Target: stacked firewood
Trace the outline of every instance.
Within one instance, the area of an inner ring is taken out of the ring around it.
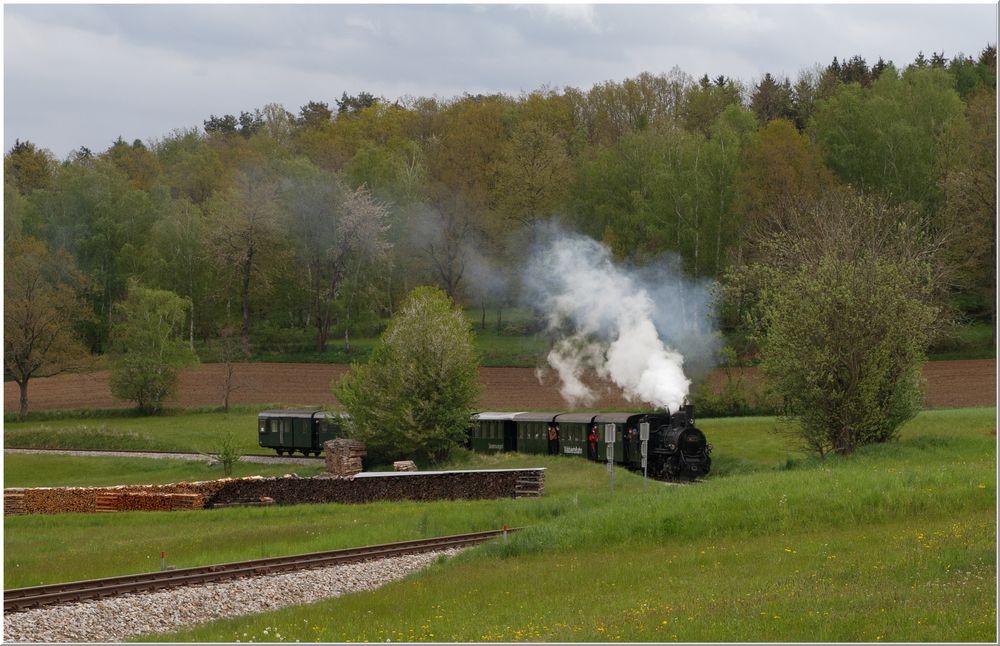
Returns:
[[[174,510],[246,505],[317,503],[361,503],[396,500],[485,499],[506,497],[539,496],[544,493],[544,469],[530,469],[444,472],[367,473],[359,477],[351,477],[359,471],[363,445],[347,444],[343,460],[334,464],[341,469],[346,462],[350,476],[336,475],[326,478],[301,478],[292,474],[274,478],[257,476],[165,485],[131,485],[115,487],[14,489],[5,491],[5,513],[46,514],[68,512],[107,512],[141,510]]]
[[[400,472],[417,471],[417,467],[413,461],[408,460],[406,461],[396,461],[393,463],[394,471]]]
[[[540,497],[544,492],[544,470],[524,471],[518,478],[516,482],[515,493],[515,497]]]
[[[245,479],[233,480],[206,501],[206,507],[221,507],[237,504],[247,504],[264,496],[272,497],[276,504],[333,503],[363,503],[400,500],[484,499],[525,496],[541,496],[544,490],[544,469],[532,470],[500,470],[482,471],[387,473],[372,472],[351,479],[338,477],[322,478],[270,478],[252,481]]]
[[[181,494],[158,492],[132,491],[104,491],[96,494],[96,512],[146,511],[166,511],[199,509],[204,506],[204,496],[197,494]]]
[[[324,443],[324,448],[326,467],[328,473],[341,477],[351,477],[363,470],[363,459],[367,454],[365,444],[359,441],[343,438],[338,438]]]
[[[23,507],[24,512],[31,514],[35,513],[88,512],[95,512],[96,489],[68,486],[67,488],[33,488],[24,490]]]
[[[161,485],[126,485],[111,487],[73,487],[33,488],[5,490],[4,514],[46,514],[76,512],[106,512],[132,510],[165,510],[201,508],[207,498],[226,485],[227,479],[222,481],[186,482]],[[136,500],[130,500],[135,496],[141,496]]]
[[[4,491],[4,515],[22,515],[25,513],[24,504],[24,495],[23,491]]]

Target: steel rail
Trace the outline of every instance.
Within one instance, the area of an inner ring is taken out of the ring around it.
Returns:
[[[443,549],[471,546],[501,535],[505,530],[489,531],[369,546],[276,557],[97,579],[4,590],[4,612],[13,612],[63,603],[138,592],[145,592],[236,578],[365,561]],[[518,529],[506,529],[510,533]]]

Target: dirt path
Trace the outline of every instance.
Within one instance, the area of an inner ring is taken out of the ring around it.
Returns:
[[[349,366],[338,364],[245,363],[236,365],[236,389],[231,396],[231,404],[315,405],[327,407],[337,403],[330,389],[331,381],[339,378],[349,370]],[[996,405],[996,360],[932,361],[924,365],[928,407],[959,407]],[[568,407],[559,395],[557,381],[551,373],[544,375],[541,384],[531,368],[480,368],[480,378],[485,390],[479,404],[485,409],[564,410]],[[110,394],[107,370],[85,374],[61,376],[32,380],[29,387],[29,401],[32,410],[88,408],[125,408],[127,404],[114,399]],[[221,405],[223,374],[222,364],[207,364],[182,372],[178,399],[168,402],[169,406],[208,407]],[[626,407],[627,403],[618,391],[607,390],[593,406],[597,408]],[[15,383],[4,383],[4,411],[16,411],[18,406],[18,390]],[[750,379],[757,379],[756,370],[745,368],[742,372]],[[724,377],[717,371],[712,380],[719,381]]]

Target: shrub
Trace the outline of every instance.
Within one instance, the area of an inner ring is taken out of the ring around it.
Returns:
[[[163,401],[176,392],[179,369],[197,363],[197,357],[180,335],[189,305],[188,300],[168,291],[141,288],[136,282],[131,282],[126,300],[116,307],[121,321],[112,331],[113,357],[110,384],[112,394],[119,399],[135,401],[139,410],[146,414],[156,413],[161,409]]]
[[[755,302],[751,315],[761,347],[761,368],[797,425],[808,448],[821,455],[827,452],[852,453],[856,447],[893,439],[902,423],[916,414],[922,403],[920,363],[939,320],[940,277],[935,258],[936,245],[928,238],[912,212],[888,206],[882,201],[839,192],[799,214],[788,228],[764,241],[757,261],[732,282],[738,287],[756,286]]]
[[[471,413],[479,393],[477,366],[470,324],[463,314],[442,291],[431,287],[422,287],[414,290],[400,308],[376,346],[367,365],[356,365],[334,388],[335,394],[352,416],[353,435],[367,444],[370,458],[376,462],[406,458],[438,462],[447,458],[452,449],[463,444]]]

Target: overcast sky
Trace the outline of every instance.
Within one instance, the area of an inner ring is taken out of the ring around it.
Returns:
[[[363,90],[392,99],[408,95],[449,98],[466,93],[519,93],[544,86],[589,88],[598,81],[623,79],[645,71],[662,74],[677,66],[693,76],[726,74],[751,83],[765,72],[795,77],[801,69],[860,53],[871,65],[879,56],[905,65],[920,51],[976,54],[998,39],[996,5],[484,5],[229,5],[5,5],[4,10],[4,150],[10,150],[15,138],[31,140],[62,158],[81,145],[102,152],[120,135],[127,141],[157,139],[177,128],[200,127],[209,114],[237,113],[277,101],[294,113],[310,99],[334,104],[344,91],[354,95]]]

